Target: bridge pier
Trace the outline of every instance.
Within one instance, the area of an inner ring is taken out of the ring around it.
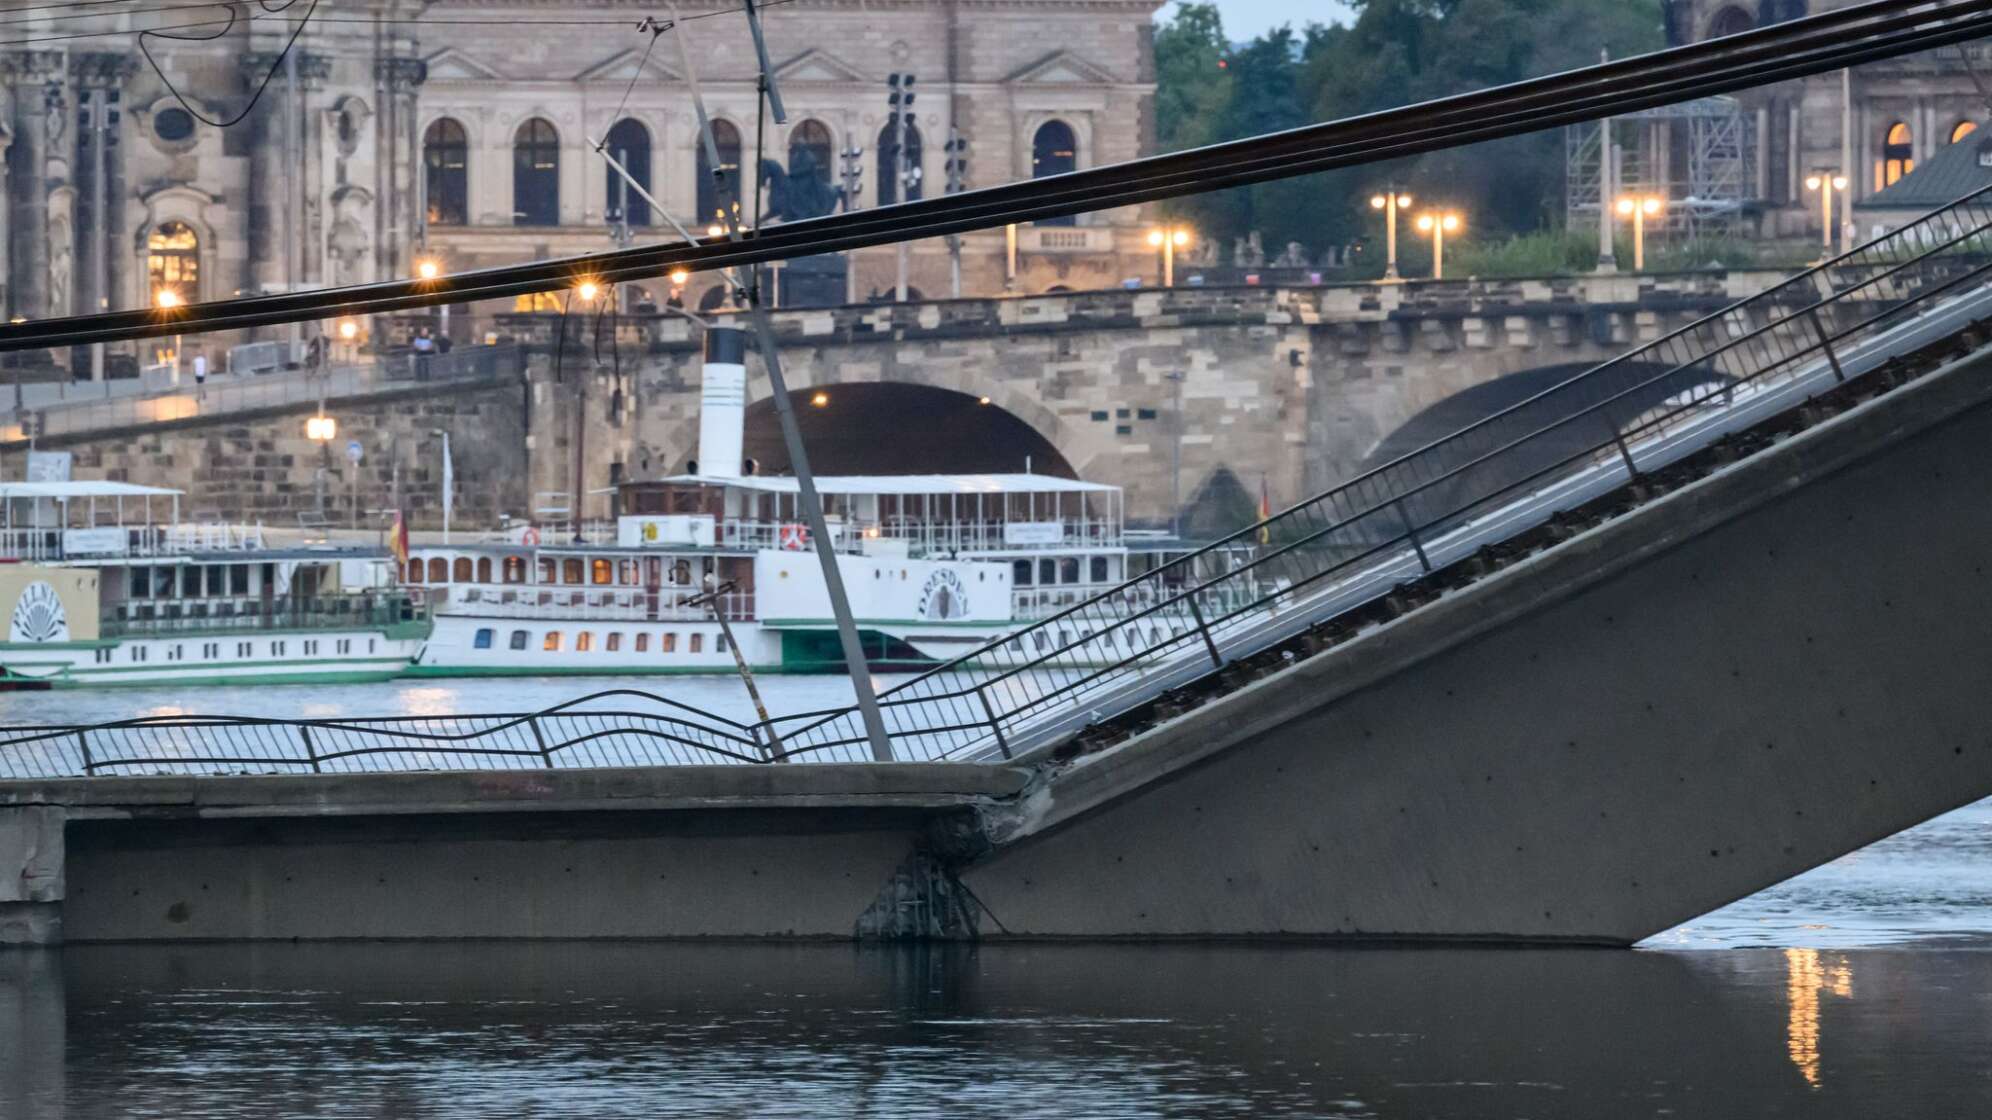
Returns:
[[[0,946],[16,945],[37,946],[58,945],[62,940],[62,913],[66,890],[66,862],[63,808],[49,806],[0,807]]]

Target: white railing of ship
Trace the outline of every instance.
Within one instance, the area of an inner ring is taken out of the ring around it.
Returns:
[[[1086,602],[1104,593],[1120,589],[1112,601],[1117,607],[1138,610],[1154,607],[1159,601],[1156,588],[1145,583],[1124,588],[1117,582],[1015,588],[1012,592],[1012,616],[1019,620],[1034,620]],[[1250,588],[1241,588],[1238,595],[1222,599],[1222,604],[1228,608],[1243,605],[1254,591]],[[1208,594],[1212,603],[1220,602],[1220,593],[1214,590]],[[1172,594],[1180,594],[1180,590],[1172,589]],[[1228,589],[1223,595],[1232,595]]]
[[[691,588],[665,587],[654,592],[644,589],[591,590],[524,586],[453,586],[430,590],[442,613],[464,613],[497,617],[560,620],[661,621],[699,621],[711,618],[708,607],[683,605],[680,600],[697,593]],[[754,594],[737,592],[722,596],[720,606],[729,621],[748,621],[754,618]]]
[[[172,556],[194,553],[253,551],[266,547],[262,524],[199,523],[156,526],[81,526],[0,530],[0,558],[33,562],[82,561],[97,559]]]
[[[1059,540],[1018,542],[1006,538],[1004,521],[934,521],[897,517],[886,519],[880,530],[887,539],[904,540],[915,553],[950,553],[1029,549],[1090,548],[1113,548],[1123,544],[1120,526],[1116,522],[1067,520],[1060,523]]]

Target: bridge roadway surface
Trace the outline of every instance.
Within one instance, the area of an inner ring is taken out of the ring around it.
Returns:
[[[1720,471],[1105,751],[1067,760],[1041,749],[1007,764],[847,765],[299,776],[58,779],[0,784],[0,937],[19,942],[120,939],[577,937],[1309,937],[1630,943],[1992,791],[1992,659],[1984,655],[1992,612],[1992,513],[1975,468],[1992,442],[1992,354],[1981,351],[1825,421]]]

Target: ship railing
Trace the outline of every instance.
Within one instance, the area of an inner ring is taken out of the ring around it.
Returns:
[[[325,630],[366,630],[428,620],[429,614],[425,597],[405,590],[379,590],[359,593],[277,598],[266,602],[258,596],[230,596],[161,600],[129,600],[112,605],[100,623],[100,632],[105,638],[138,637],[215,632],[310,629]]]
[[[740,549],[804,551],[812,547],[810,534],[804,523],[749,520],[722,520],[716,527],[716,543],[719,547]],[[871,522],[833,521],[830,526],[833,543],[839,551],[861,552],[867,532],[876,526]]]
[[[1115,603],[1122,609],[1146,609],[1167,603],[1176,589],[1140,583],[1120,583],[1116,582],[1049,586],[1030,586],[1015,588],[1012,592],[1012,616],[1019,620],[1034,620],[1102,598]],[[1229,609],[1245,603],[1257,594],[1257,588],[1247,585],[1226,586],[1210,590],[1203,601],[1206,605]],[[1177,613],[1187,614],[1187,609],[1179,609]]]
[[[235,524],[215,522],[154,525],[85,525],[0,530],[0,557],[31,562],[85,561],[95,559],[177,556],[193,553],[251,551],[266,547],[262,524]]]
[[[880,523],[880,532],[885,538],[905,541],[916,555],[1039,549],[1116,548],[1124,543],[1121,527],[1115,521],[1067,519],[1055,522],[1032,522],[1027,531],[1022,524],[995,520],[952,521],[943,519],[888,517]]]
[[[694,588],[667,586],[655,590],[643,589],[592,590],[527,586],[497,586],[463,587],[458,585],[448,591],[449,613],[523,619],[636,621],[702,621],[713,617],[707,607],[686,605],[681,601],[698,593]],[[734,592],[721,597],[720,608],[729,621],[751,621],[754,617],[754,595],[750,592]]]

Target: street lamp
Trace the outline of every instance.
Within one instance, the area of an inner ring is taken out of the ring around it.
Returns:
[[[1397,282],[1401,280],[1398,270],[1396,241],[1397,237],[1397,214],[1402,209],[1408,209],[1413,203],[1413,198],[1407,193],[1391,190],[1372,197],[1370,201],[1373,208],[1384,212],[1386,217],[1386,270],[1383,278],[1385,282]]]
[[[1847,190],[1849,184],[1847,178],[1831,169],[1823,169],[1805,179],[1806,190],[1820,192],[1823,224],[1822,231],[1822,260],[1830,258],[1833,254],[1834,218],[1834,192]]]
[[[1462,227],[1462,220],[1456,212],[1426,212],[1417,218],[1415,226],[1419,233],[1429,235],[1433,240],[1433,280],[1443,279],[1443,247],[1446,234],[1458,232]]]
[[[1623,217],[1629,217],[1633,220],[1634,240],[1634,272],[1643,271],[1644,262],[1643,251],[1644,222],[1647,217],[1661,214],[1665,204],[1663,199],[1656,195],[1628,195],[1619,197],[1616,204],[1617,213]]]
[[[591,301],[596,298],[600,290],[597,284],[591,280],[584,280],[577,284],[576,293],[582,301]]]
[[[419,280],[426,282],[434,282],[444,273],[441,265],[435,258],[424,258],[416,264],[416,274]],[[439,304],[438,318],[440,334],[447,338],[449,334],[449,304]]]
[[[306,437],[319,445],[319,463],[314,478],[315,499],[317,512],[322,516],[325,512],[327,500],[326,487],[330,466],[329,443],[335,438],[337,430],[336,420],[324,415],[322,398],[318,415],[308,418],[305,428]]]
[[[1188,246],[1192,238],[1191,230],[1182,227],[1152,229],[1148,234],[1148,242],[1151,246],[1162,250],[1163,258],[1162,287],[1174,287],[1173,259],[1176,249]]]
[[[169,318],[174,317],[175,310],[181,306],[183,301],[177,292],[170,288],[162,288],[155,294],[155,306]],[[181,367],[181,336],[177,331],[173,336],[172,361],[172,383],[176,386],[180,383]]]

